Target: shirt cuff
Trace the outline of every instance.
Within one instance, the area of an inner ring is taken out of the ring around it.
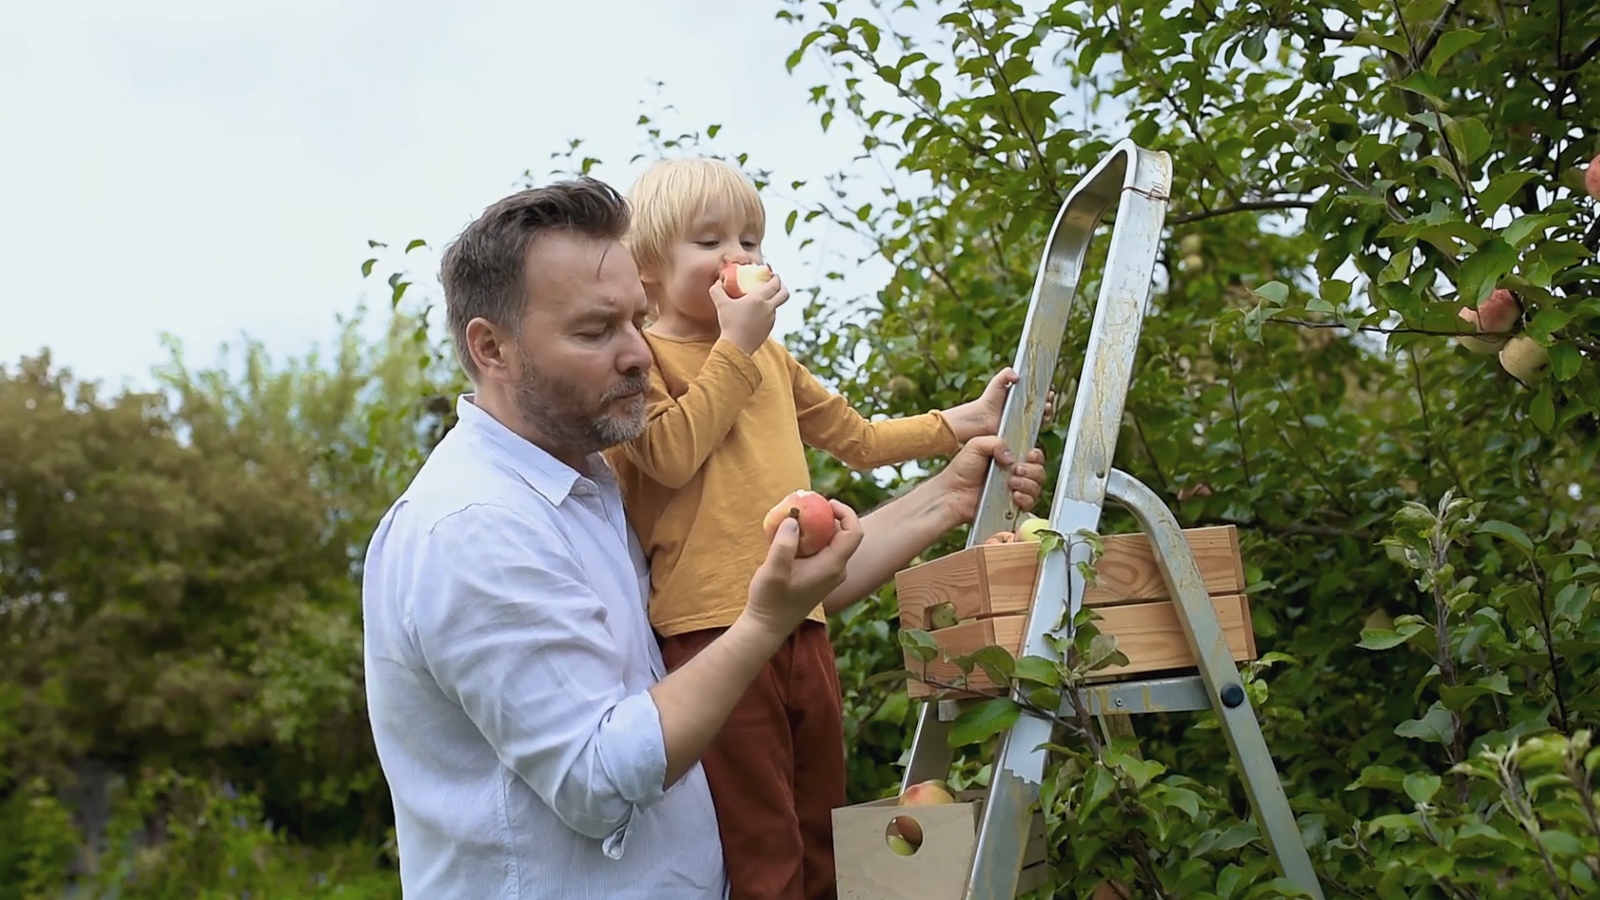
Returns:
[[[614,706],[602,728],[613,735],[639,736],[634,740],[608,742],[603,745],[601,764],[622,798],[632,807],[621,825],[602,841],[602,850],[608,858],[618,859],[622,856],[627,832],[638,810],[659,802],[665,795],[663,784],[666,772],[665,746],[658,709],[648,691],[629,696]]]
[[[929,413],[938,421],[938,433],[944,442],[939,449],[937,455],[952,455],[959,451],[962,445],[954,433],[953,428],[942,410],[933,410]]]
[[[754,359],[754,354],[746,355],[736,344],[725,338],[718,338],[709,354],[708,363],[713,359],[717,359],[726,364],[743,377],[752,394],[762,381],[762,375],[759,367]],[[758,347],[756,353],[760,352],[762,348]]]

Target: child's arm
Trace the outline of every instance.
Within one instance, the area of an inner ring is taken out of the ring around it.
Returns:
[[[673,398],[668,392],[656,366],[650,372],[651,387],[647,395],[647,423],[644,433],[622,447],[625,456],[648,477],[670,489],[678,489],[688,482],[722,440],[763,379],[753,359],[725,337],[715,343],[701,370],[681,397]]]
[[[979,435],[996,433],[1008,386],[1017,378],[1008,368],[994,378],[979,398],[946,410],[871,422],[852,408],[844,398],[830,391],[791,355],[789,363],[801,435],[807,444],[826,451],[853,469],[862,470],[935,456],[953,454],[963,443]]]

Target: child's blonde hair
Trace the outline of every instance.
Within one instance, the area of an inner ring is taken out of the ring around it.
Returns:
[[[648,168],[633,185],[628,197],[633,223],[625,241],[640,268],[662,272],[669,257],[671,245],[684,237],[696,218],[712,207],[724,208],[741,217],[760,237],[764,236],[765,224],[764,206],[754,183],[738,169],[722,161],[708,158],[662,159]]]

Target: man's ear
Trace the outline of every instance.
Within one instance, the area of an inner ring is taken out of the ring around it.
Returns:
[[[483,317],[476,317],[469,322],[465,330],[466,348],[478,371],[480,379],[509,383],[515,381],[516,375],[512,358],[513,349],[511,336],[507,330],[495,325]]]

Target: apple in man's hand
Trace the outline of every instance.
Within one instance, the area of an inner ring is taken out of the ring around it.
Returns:
[[[768,512],[763,521],[765,537],[769,543],[775,538],[777,529],[785,517],[796,517],[799,530],[797,557],[806,557],[816,554],[828,546],[836,535],[838,526],[834,511],[828,499],[821,494],[810,490],[797,490],[788,495]]]

